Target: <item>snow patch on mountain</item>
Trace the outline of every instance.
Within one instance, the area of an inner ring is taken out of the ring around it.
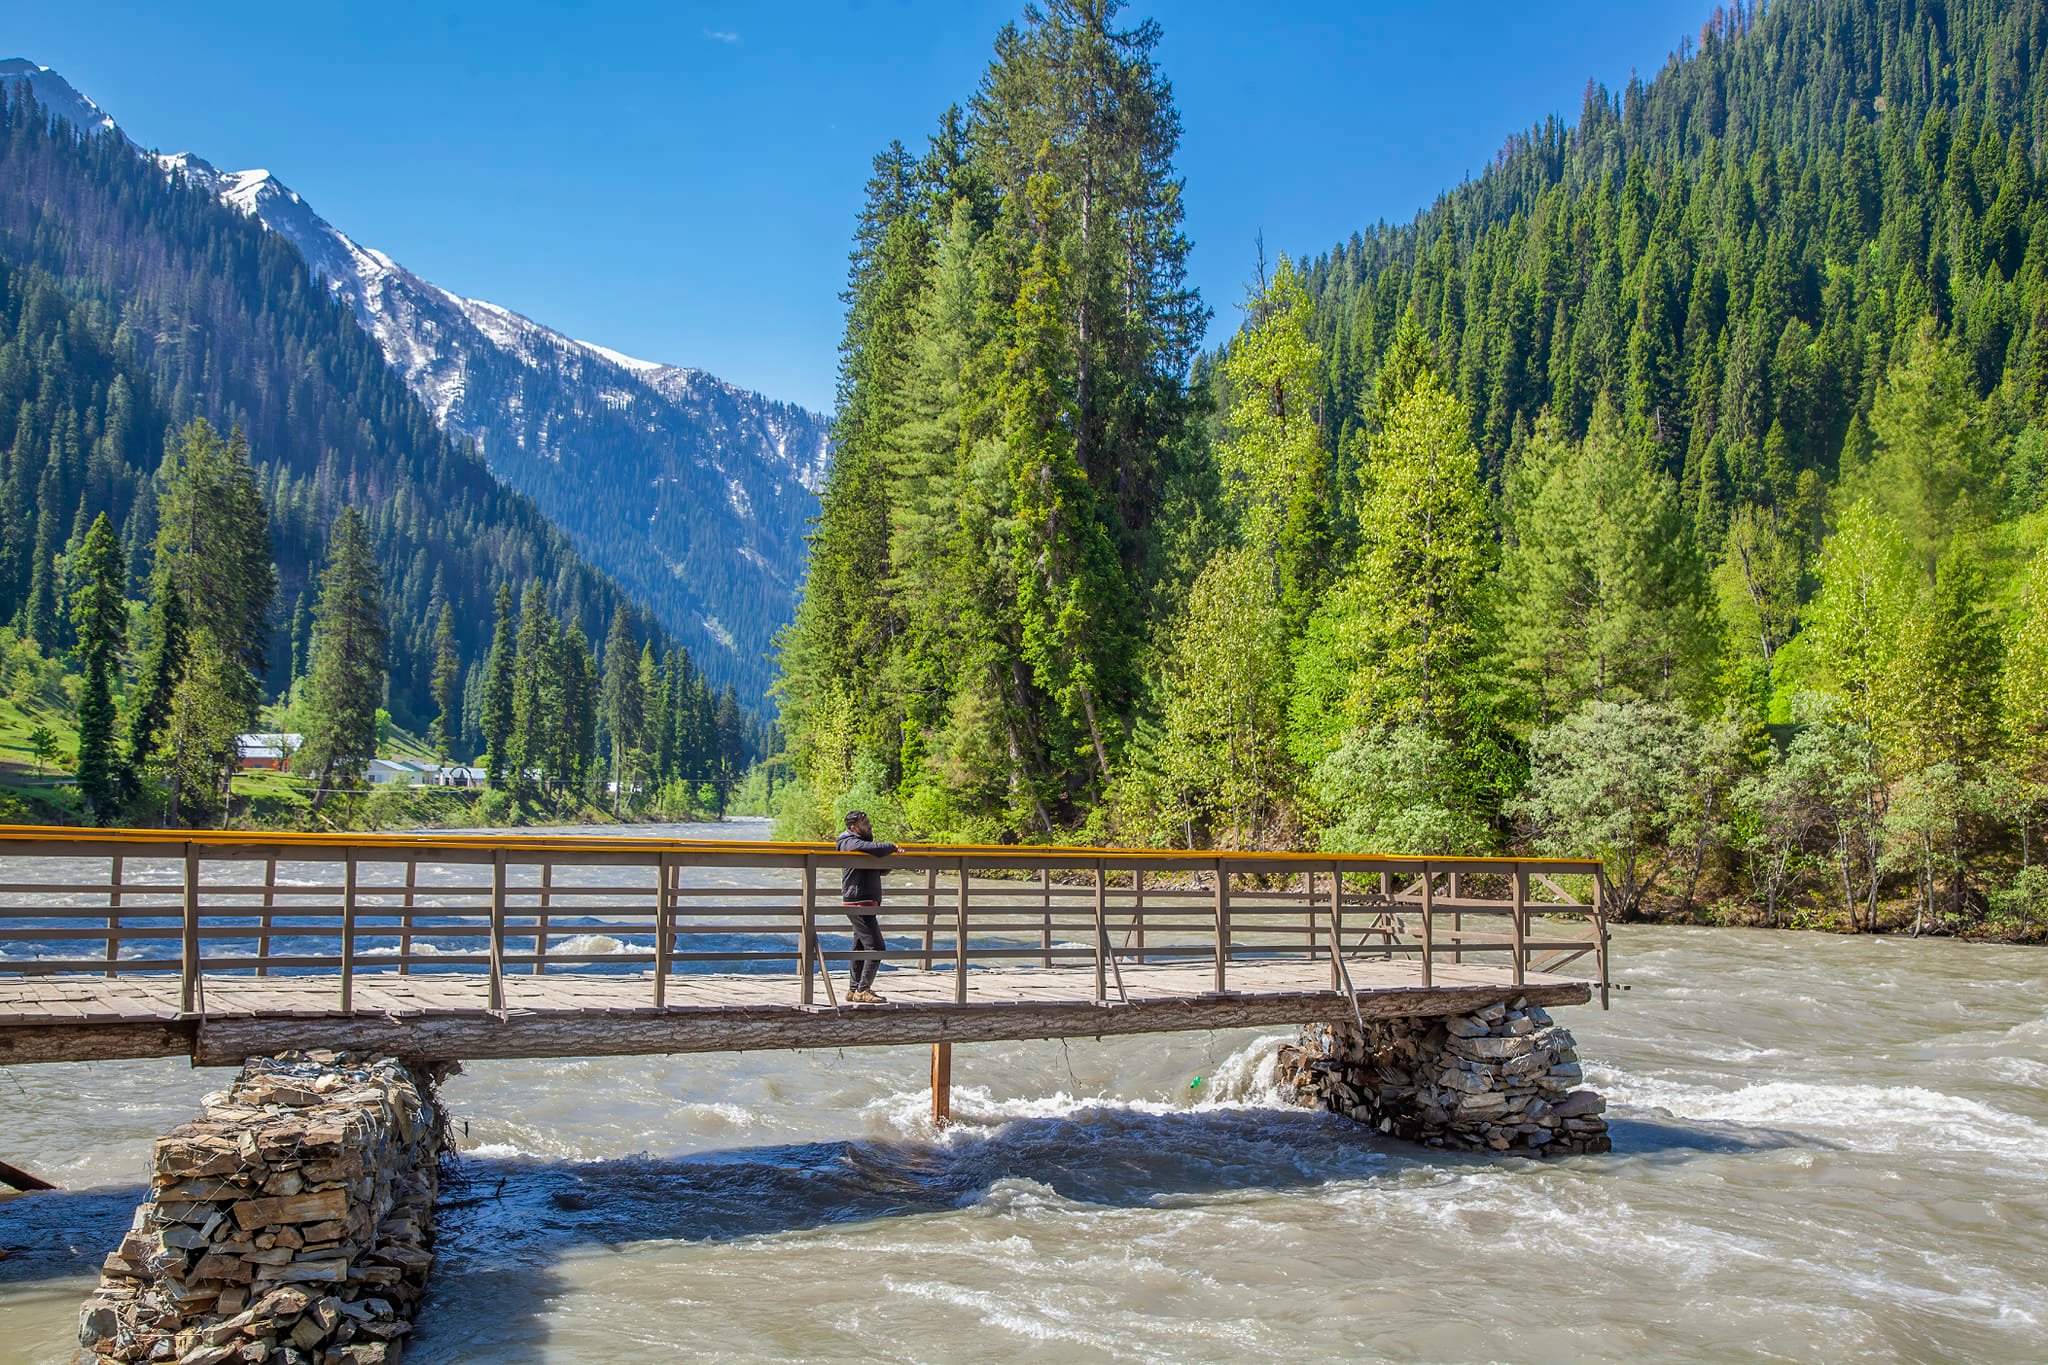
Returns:
[[[0,84],[26,84],[44,109],[88,135],[112,134],[121,136],[118,126],[96,103],[78,91],[52,69],[20,58],[0,59]]]
[[[750,689],[765,688],[773,632],[792,613],[802,570],[805,534],[831,457],[826,418],[732,385],[702,370],[645,360],[553,330],[509,308],[442,288],[334,227],[268,169],[224,171],[190,152],[155,157],[162,169],[256,220],[295,246],[316,276],[345,301],[444,431],[474,442],[499,478],[533,498],[588,556],[632,591],[673,594],[680,584],[688,605],[664,613],[687,644],[727,655],[732,668],[714,670]],[[0,63],[0,82],[26,82],[40,102],[90,135],[124,136],[111,118],[50,69],[19,59]]]

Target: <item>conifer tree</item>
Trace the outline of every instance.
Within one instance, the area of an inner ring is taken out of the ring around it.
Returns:
[[[127,606],[124,593],[125,575],[119,541],[105,512],[97,515],[73,559],[71,612],[83,680],[76,714],[79,738],[77,773],[79,788],[95,823],[105,824],[119,805],[119,765],[115,745],[116,720],[113,687],[120,670],[127,634]]]
[[[1322,404],[1324,356],[1312,337],[1314,306],[1293,263],[1283,255],[1273,275],[1247,304],[1247,322],[1222,360],[1219,377],[1230,398],[1218,457],[1226,487],[1236,505],[1240,538],[1266,560],[1277,584],[1280,609],[1292,633],[1297,631],[1335,570],[1334,495],[1319,410]]]
[[[1631,696],[1704,708],[1715,641],[1705,568],[1693,545],[1673,484],[1648,453],[1625,435],[1619,414],[1602,399],[1583,442],[1563,439],[1552,421],[1541,426],[1519,471],[1521,486],[1512,517],[1513,542],[1503,566],[1503,614],[1514,661],[1537,697],[1539,717],[1548,723],[1590,699],[1608,700]]]
[[[47,651],[54,653],[58,644],[58,607],[55,578],[59,516],[57,504],[61,496],[58,463],[53,459],[47,464],[38,490],[29,592],[25,608],[25,632]]]
[[[269,613],[276,582],[267,512],[250,463],[248,445],[238,431],[223,441],[204,420],[196,420],[181,431],[164,458],[152,579],[152,637],[144,682],[145,696],[131,730],[130,765],[140,769],[163,749],[168,821],[207,815],[225,797],[235,755],[235,737],[254,724],[269,635]]]
[[[429,739],[439,759],[445,764],[450,760],[453,748],[463,733],[462,699],[460,689],[462,677],[452,604],[443,603],[433,639],[434,658],[431,680],[431,694],[437,711],[430,729]]]
[[[1193,825],[1236,847],[1258,847],[1280,803],[1290,794],[1285,751],[1286,687],[1289,680],[1284,621],[1270,563],[1263,548],[1248,546],[1220,551],[1198,577],[1170,636],[1164,716],[1165,732],[1157,758],[1172,807],[1158,813],[1166,825]]]
[[[558,627],[554,649],[558,672],[550,691],[561,707],[554,729],[550,766],[556,787],[573,795],[582,793],[596,760],[601,688],[597,664],[580,620],[572,619]]]
[[[2033,832],[2048,811],[2048,546],[2044,546],[2034,557],[2024,574],[2017,599],[2006,625],[2004,666],[2000,676],[1998,707],[2005,734],[2006,754],[2021,797],[2018,816],[2023,866],[2030,866],[2038,855]]]
[[[511,742],[513,730],[518,651],[517,636],[519,625],[510,583],[500,583],[495,598],[495,628],[482,691],[481,728],[489,786],[495,789],[513,788],[516,777]]]
[[[562,732],[566,721],[558,622],[548,611],[541,586],[537,580],[528,584],[522,602],[513,679],[510,738],[507,746],[515,790],[527,795],[554,787]]]
[[[614,785],[611,808],[616,813],[629,785],[629,760],[642,743],[642,728],[645,720],[646,698],[642,688],[642,653],[635,645],[630,620],[623,606],[614,613],[604,649],[604,664],[601,718],[610,742],[610,768]]]
[[[337,516],[331,531],[329,556],[314,611],[311,665],[305,701],[306,737],[297,762],[315,783],[314,805],[317,810],[331,790],[359,787],[370,759],[376,756],[377,714],[385,691],[384,645],[386,630],[380,577],[363,517],[351,506]]]
[[[1396,401],[1373,445],[1373,461],[1360,506],[1358,559],[1349,575],[1312,618],[1298,657],[1289,741],[1299,761],[1311,768],[1355,727],[1418,722],[1440,735],[1478,744],[1483,728],[1470,708],[1481,699],[1474,672],[1492,639],[1493,608],[1488,590],[1494,562],[1491,513],[1479,483],[1478,453],[1468,437],[1468,417],[1431,372],[1423,370],[1408,393]]]

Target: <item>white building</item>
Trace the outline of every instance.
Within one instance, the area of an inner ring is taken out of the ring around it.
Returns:
[[[429,784],[436,781],[437,765],[419,760],[399,758],[395,759],[375,758],[368,761],[365,775],[372,786],[399,786]]]

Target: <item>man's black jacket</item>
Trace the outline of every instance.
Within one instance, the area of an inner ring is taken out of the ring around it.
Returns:
[[[882,871],[877,868],[846,867],[842,872],[842,903],[880,903]],[[887,855],[897,853],[897,846],[891,843],[865,840],[850,831],[844,831],[838,837],[837,846],[841,852]]]

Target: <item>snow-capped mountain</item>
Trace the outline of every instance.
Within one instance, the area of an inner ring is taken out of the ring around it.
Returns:
[[[338,230],[268,170],[223,171],[190,152],[156,157],[166,171],[258,220],[297,247],[313,273],[350,306],[387,358],[448,432],[476,441],[494,474],[533,498],[592,561],[661,613],[714,679],[734,681],[749,698],[766,691],[772,633],[791,615],[802,572],[803,540],[828,460],[827,418],[728,384],[704,371],[641,360],[555,331],[506,308],[445,290]],[[40,103],[89,133],[122,136],[112,119],[50,69],[17,60],[0,64],[0,80],[27,80]]]

